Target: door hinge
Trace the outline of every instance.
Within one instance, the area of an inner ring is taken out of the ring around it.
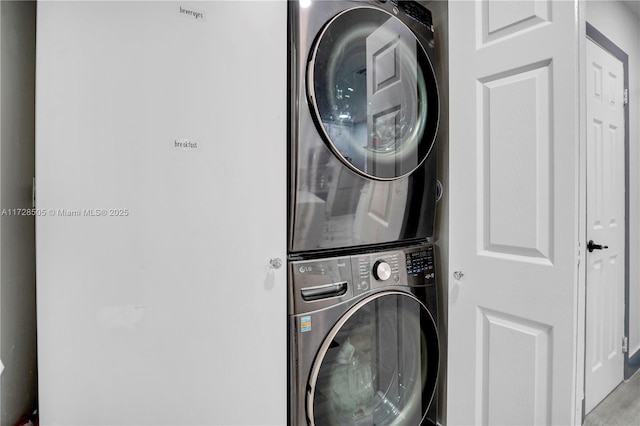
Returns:
[[[577,255],[577,263],[578,267],[580,266],[581,262],[581,246],[580,242],[578,242]]]
[[[628,353],[628,336],[627,338],[626,336],[622,338],[622,353]]]
[[[623,94],[623,103],[624,105],[628,105],[629,101],[629,97],[628,90],[629,89],[625,88]]]
[[[32,208],[35,208],[36,206],[36,179],[34,176],[32,179]]]

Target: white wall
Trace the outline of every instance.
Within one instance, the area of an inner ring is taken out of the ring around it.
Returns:
[[[629,142],[630,186],[629,190],[630,206],[629,228],[630,238],[629,256],[630,262],[630,309],[629,352],[631,356],[640,349],[640,262],[636,261],[640,258],[640,83],[640,20],[625,3],[613,0],[605,1],[596,1],[588,0],[586,8],[586,15],[587,21],[629,55],[629,101],[630,133]]]
[[[35,271],[35,252],[34,221],[33,217],[3,215],[0,219],[0,357],[5,367],[0,379],[0,426],[11,426],[23,415],[35,409],[37,391],[36,358]],[[31,184],[34,173],[34,114],[35,68],[35,2],[13,2],[1,1],[0,6],[0,177],[0,209],[31,208]]]

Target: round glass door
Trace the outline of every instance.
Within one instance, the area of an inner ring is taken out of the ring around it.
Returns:
[[[424,305],[411,295],[399,292],[383,292],[365,299],[350,309],[334,327],[323,344],[312,369],[307,402],[308,417],[313,425],[383,426],[418,425],[423,420],[432,399],[436,383],[439,360],[439,352],[436,328],[432,317]]]
[[[375,179],[390,180],[408,175],[422,164],[433,145],[438,126],[439,108],[437,88],[433,69],[424,49],[412,31],[399,19],[384,11],[367,7],[358,7],[341,13],[328,22],[315,43],[308,69],[307,91],[312,112],[317,126],[329,147],[345,164],[358,173]]]

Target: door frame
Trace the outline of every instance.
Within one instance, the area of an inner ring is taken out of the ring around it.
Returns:
[[[624,315],[624,336],[629,337],[629,295],[630,291],[629,268],[629,249],[630,245],[629,220],[630,217],[629,212],[630,207],[629,192],[629,146],[630,142],[629,131],[629,102],[623,107],[624,121],[624,129],[625,133],[624,140],[625,194],[624,199],[625,205],[624,209],[625,215],[625,234],[624,239],[625,247],[624,288],[624,300],[625,304]],[[594,42],[616,58],[622,62],[624,75],[623,82],[623,87],[628,93],[629,87],[629,62],[628,55],[613,42],[591,24],[586,21],[586,37]],[[640,366],[640,351],[631,359],[628,350],[624,355],[624,380],[630,378]],[[584,276],[586,286],[586,271],[588,267],[587,262],[584,262]],[[586,340],[586,325],[584,336]],[[585,293],[585,307],[586,305],[586,291]],[[583,417],[587,414],[583,410]],[[585,376],[586,374],[586,364],[585,366]],[[586,380],[584,384],[586,389]],[[582,208],[586,208],[585,204]]]

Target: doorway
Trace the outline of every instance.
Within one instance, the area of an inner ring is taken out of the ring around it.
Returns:
[[[586,63],[587,89],[587,199],[586,306],[585,377],[585,414],[589,412],[603,400],[624,378],[626,343],[628,332],[628,310],[626,301],[628,297],[628,216],[629,205],[627,192],[628,184],[628,55],[587,22]]]

